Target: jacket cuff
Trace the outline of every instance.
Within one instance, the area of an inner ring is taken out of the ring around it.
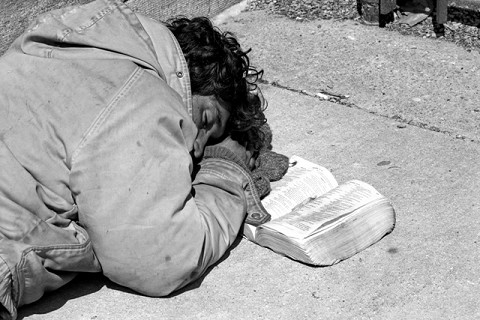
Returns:
[[[261,203],[259,194],[252,177],[251,171],[247,168],[246,164],[242,161],[231,151],[224,147],[214,146],[210,146],[205,148],[203,159],[206,160],[205,164],[209,162],[215,167],[217,167],[221,164],[218,162],[227,162],[234,163],[233,167],[237,167],[240,175],[244,181],[242,187],[245,193],[247,204],[247,214],[245,222],[252,225],[257,226],[269,221],[271,217],[269,213],[265,209]],[[232,164],[230,164],[231,168]]]
[[[247,167],[244,161],[243,161],[234,153],[227,148],[219,146],[207,146],[204,151],[203,159],[212,158],[218,158],[228,160],[233,162],[237,164],[245,170],[250,171]]]

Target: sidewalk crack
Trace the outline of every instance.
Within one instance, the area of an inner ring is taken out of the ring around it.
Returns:
[[[263,79],[259,81],[262,84],[271,86],[286,90],[311,97],[315,98],[322,101],[326,101],[347,107],[357,109],[367,113],[394,121],[399,123],[399,128],[404,128],[404,125],[411,125],[422,129],[447,135],[455,139],[476,143],[480,145],[480,141],[474,138],[465,136],[446,129],[442,129],[436,126],[416,120],[406,118],[399,115],[387,115],[379,112],[366,109],[348,100],[350,96],[321,89],[319,89],[317,93],[310,92],[306,90],[295,88],[281,84],[276,81],[271,81]]]

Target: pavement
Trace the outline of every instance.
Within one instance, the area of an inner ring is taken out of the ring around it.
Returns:
[[[246,49],[252,47],[252,64],[265,70],[263,93],[270,103],[266,113],[274,134],[273,149],[287,155],[298,155],[329,168],[341,183],[356,178],[370,183],[393,202],[397,213],[397,224],[393,232],[372,246],[354,256],[331,267],[309,267],[242,239],[203,278],[170,297],[152,298],[139,295],[116,285],[99,275],[82,275],[66,286],[45,296],[39,302],[20,308],[19,319],[215,319],[479,319],[480,271],[480,196],[480,169],[480,106],[478,99],[480,88],[480,56],[478,52],[468,52],[447,41],[409,37],[375,27],[364,26],[353,21],[328,21],[298,22],[260,11],[229,14],[221,20],[220,29],[235,32]],[[345,99],[324,100],[328,93],[349,96]]]

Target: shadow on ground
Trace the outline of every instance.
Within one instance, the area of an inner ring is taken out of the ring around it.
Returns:
[[[115,283],[111,281],[100,273],[89,274],[85,273],[78,275],[73,281],[61,288],[53,292],[48,293],[38,301],[34,303],[20,308],[18,314],[18,320],[38,314],[47,314],[53,311],[61,308],[70,301],[99,291],[105,288],[112,290],[122,291],[122,292],[141,296],[141,294]],[[166,298],[171,298],[182,294],[188,291],[196,289],[200,287],[203,281],[213,269],[229,257],[231,250],[238,246],[241,241],[242,237],[237,237],[232,246],[219,261],[210,267],[200,278],[181,289],[165,297],[159,297],[159,299]]]

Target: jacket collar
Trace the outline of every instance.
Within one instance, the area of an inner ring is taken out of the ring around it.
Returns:
[[[190,116],[192,116],[192,99],[191,86],[188,66],[179,44],[175,37],[165,25],[147,17],[137,13],[136,16],[151,41],[156,58],[162,69],[156,70],[160,77],[164,79],[170,87],[172,87],[182,98],[184,105]]]

